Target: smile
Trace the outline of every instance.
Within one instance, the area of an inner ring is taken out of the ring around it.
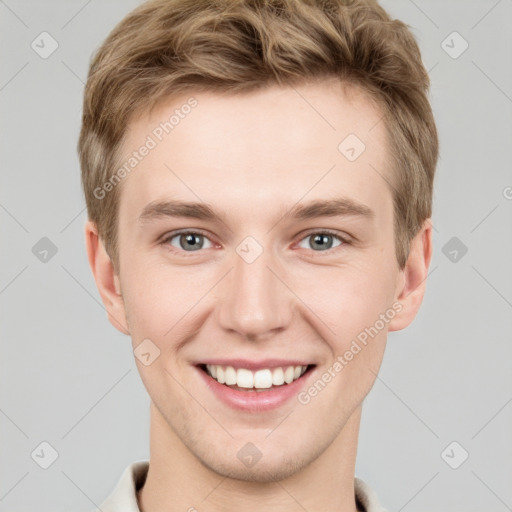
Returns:
[[[250,362],[246,359],[235,361],[211,361],[194,365],[196,370],[209,391],[219,400],[231,408],[252,413],[260,413],[279,408],[292,400],[304,388],[315,373],[316,364],[300,364],[284,361]]]
[[[268,368],[261,369],[254,371],[244,368],[234,368],[233,366],[213,365],[203,365],[207,373],[219,383],[241,391],[262,391],[277,386],[289,384],[298,379],[307,371],[308,366],[287,366],[277,367],[272,369]]]

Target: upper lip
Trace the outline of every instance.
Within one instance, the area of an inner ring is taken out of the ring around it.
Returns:
[[[238,358],[236,359],[225,359],[213,358],[199,361],[195,365],[210,365],[231,366],[235,368],[242,368],[250,370],[269,369],[280,367],[297,366],[308,366],[314,364],[310,362],[305,362],[302,360],[280,359],[276,358],[260,360],[251,360]]]

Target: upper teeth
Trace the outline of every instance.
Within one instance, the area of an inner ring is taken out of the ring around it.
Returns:
[[[255,388],[260,389],[269,388],[273,385],[277,386],[290,383],[299,378],[306,370],[308,366],[297,366],[279,367],[272,369],[262,369],[255,372],[242,368],[236,369],[232,366],[210,365],[206,365],[208,373],[221,384],[234,385],[245,388]]]

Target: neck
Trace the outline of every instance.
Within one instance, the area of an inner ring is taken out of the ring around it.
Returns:
[[[328,446],[318,458],[298,472],[285,479],[265,482],[244,481],[219,475],[204,465],[179,439],[152,402],[150,420],[150,465],[145,483],[137,496],[141,512],[169,512],[180,511],[237,512],[241,509],[247,512],[258,512],[263,509],[275,512],[326,512],[356,512],[354,485],[354,475],[361,407],[356,409],[332,444]]]

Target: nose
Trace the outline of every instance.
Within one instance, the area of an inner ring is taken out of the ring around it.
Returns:
[[[221,283],[221,292],[218,308],[218,319],[221,327],[228,332],[235,332],[245,339],[253,341],[274,334],[287,328],[291,320],[293,308],[293,295],[285,284],[286,280],[275,259],[271,257],[270,251],[263,251],[254,261],[250,262],[234,251],[233,258],[233,268]]]

